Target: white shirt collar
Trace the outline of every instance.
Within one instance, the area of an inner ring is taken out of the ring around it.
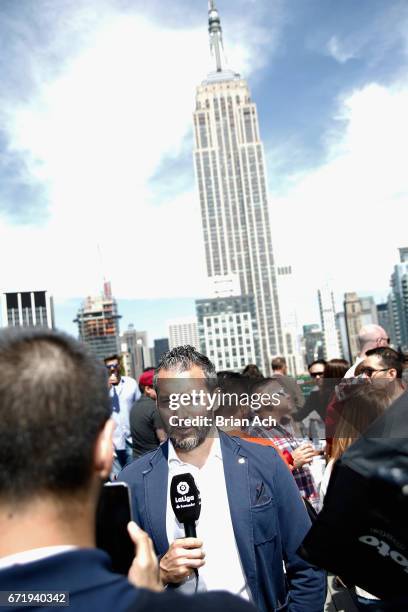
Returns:
[[[75,545],[57,545],[55,546],[49,546],[27,550],[0,558],[0,571],[14,565],[20,565],[30,563],[36,561],[55,555],[70,551],[77,548]]]
[[[125,381],[124,380],[122,376],[119,381],[116,385],[111,385],[110,391],[113,393],[113,389],[115,388],[117,392],[119,388],[120,389],[121,389]]]
[[[171,440],[169,438],[168,447],[168,462],[169,466],[172,463],[180,465],[191,465],[187,462],[183,462],[178,456],[175,450]],[[222,454],[220,441],[219,437],[214,437],[212,446],[211,447],[209,455],[206,462],[215,457],[222,460]]]

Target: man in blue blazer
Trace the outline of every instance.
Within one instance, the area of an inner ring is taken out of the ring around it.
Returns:
[[[108,555],[95,547],[95,513],[102,482],[110,475],[113,457],[111,410],[106,369],[87,353],[84,346],[67,336],[47,330],[23,330],[0,330],[0,591],[10,593],[5,601],[22,610],[30,600],[26,592],[38,592],[38,599],[31,599],[37,609],[54,604],[68,604],[71,612],[106,611],[162,612],[172,610],[187,612],[193,606],[195,610],[204,612],[225,607],[234,612],[251,612],[252,606],[225,593],[205,594],[192,600],[175,593],[154,593],[147,589],[159,591],[163,588],[158,579],[158,564],[150,538],[132,522],[127,527],[137,548],[128,577],[113,573]]]
[[[290,612],[321,612],[324,608],[326,589],[325,573],[303,561],[296,552],[310,526],[310,522],[292,475],[274,449],[231,437],[214,429],[211,416],[216,394],[216,373],[211,362],[190,346],[176,348],[164,355],[156,371],[155,380],[158,406],[170,439],[158,449],[147,454],[126,467],[119,475],[119,479],[128,483],[131,488],[135,517],[139,525],[149,533],[160,561],[162,583],[185,592],[222,588],[252,601],[260,611],[286,610]],[[196,526],[198,538],[183,538],[184,533],[172,510],[170,500],[170,483],[173,476],[189,473],[194,477],[201,494],[201,514]],[[204,404],[196,399],[204,399]]]

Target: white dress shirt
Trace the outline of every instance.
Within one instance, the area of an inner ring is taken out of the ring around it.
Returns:
[[[73,545],[57,545],[55,546],[50,546],[32,549],[10,555],[0,558],[0,570],[8,568],[14,565],[19,565],[31,563],[45,558],[67,552],[76,549],[77,547]]]
[[[131,445],[131,436],[129,418],[130,411],[134,403],[140,398],[141,394],[136,380],[130,377],[122,376],[119,383],[111,387],[109,393],[110,397],[112,398],[115,390],[117,394],[119,402],[119,412],[113,411],[111,416],[115,422],[116,426],[113,433],[113,443],[116,450],[126,450],[126,439]]]
[[[168,540],[170,544],[176,539],[185,537],[184,526],[178,522],[173,512],[170,497],[170,485],[173,476],[188,472],[192,474],[201,495],[201,510],[200,517],[196,524],[197,537],[203,541],[203,549],[205,553],[205,565],[199,569],[199,585],[198,590],[224,590],[241,596],[246,599],[250,599],[250,594],[243,571],[241,562],[234,535],[230,512],[224,473],[222,453],[219,439],[215,438],[205,465],[200,469],[179,459],[170,440],[169,441],[168,464],[169,470],[166,521],[166,527]],[[186,582],[195,582],[195,577],[193,573]],[[192,592],[194,588],[180,588]]]

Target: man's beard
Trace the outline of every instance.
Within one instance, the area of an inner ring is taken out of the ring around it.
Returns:
[[[169,430],[169,437],[172,443],[174,448],[183,451],[187,452],[192,450],[196,448],[202,444],[206,439],[211,431],[211,427],[197,427],[190,433],[186,437],[182,437],[179,433],[178,429],[176,427]]]

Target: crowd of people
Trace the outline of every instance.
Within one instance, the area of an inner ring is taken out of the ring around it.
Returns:
[[[192,604],[198,611],[215,609],[305,612],[324,611],[328,579],[325,571],[310,564],[298,551],[322,507],[334,467],[352,443],[406,391],[404,357],[390,346],[385,330],[371,324],[359,331],[360,353],[353,365],[342,359],[315,360],[308,367],[311,381],[307,398],[296,380],[289,375],[284,357],[273,358],[270,376],[266,376],[252,363],[241,372],[217,372],[209,359],[191,346],[180,346],[164,354],[156,368],[146,368],[137,381],[122,374],[119,355],[107,356],[103,367],[81,344],[63,334],[44,330],[1,331],[0,338],[0,407],[2,423],[0,435],[0,591],[69,592],[69,603],[76,610],[183,610]],[[134,521],[129,524],[129,536],[135,545],[135,556],[127,577],[112,573],[106,553],[95,548],[95,512],[103,482],[126,482],[130,491]],[[201,509],[194,537],[187,537],[170,501],[172,479],[184,474],[192,475],[200,493]],[[385,603],[355,584],[347,586],[357,609],[390,610]]]

